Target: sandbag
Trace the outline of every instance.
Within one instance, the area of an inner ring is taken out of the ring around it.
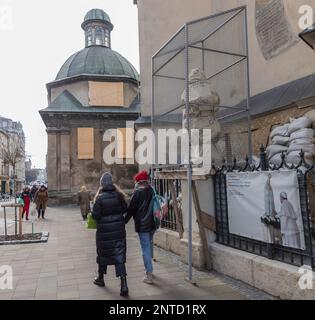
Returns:
[[[277,153],[279,154],[275,154],[269,161],[269,163],[273,165],[280,166],[282,162],[282,153]]]
[[[280,136],[276,135],[278,136],[274,136],[272,140],[272,144],[275,145],[280,145],[287,146],[290,140],[290,138],[288,137]]]
[[[291,136],[292,133],[305,128],[311,128],[312,124],[312,120],[305,116],[298,118],[293,120],[290,124],[288,128],[288,131]]]
[[[285,124],[285,125],[277,127],[274,129],[272,131],[270,135],[271,139],[273,139],[273,137],[278,136],[288,137],[289,136],[288,127],[289,129],[289,124]]]
[[[308,117],[313,123],[313,127],[315,127],[315,109],[314,109],[310,111],[305,114],[304,116]]]
[[[291,134],[290,138],[290,142],[291,141],[298,139],[310,139],[314,138],[314,133],[315,133],[314,129],[310,128],[305,128],[307,129],[302,129],[295,132]]]
[[[293,145],[306,145],[315,144],[315,139],[304,138],[304,139],[302,138],[300,139],[296,139],[290,142],[290,146]]]
[[[300,155],[300,151],[294,151],[292,152],[291,152],[287,155],[286,160],[287,163],[290,164],[298,165],[300,163],[301,159]],[[305,153],[304,156],[305,162],[310,165],[312,165],[314,161],[313,162],[314,158],[313,155],[309,153]]]
[[[280,145],[271,145],[269,146],[268,146],[266,150],[267,152],[267,154],[269,159],[273,157],[273,156],[277,154],[281,154],[283,152],[287,152],[288,148],[288,147]]]
[[[295,151],[299,151],[300,153],[303,149],[303,152],[313,154],[311,155],[315,155],[315,145],[313,144],[294,144],[290,145],[287,152],[289,153]]]

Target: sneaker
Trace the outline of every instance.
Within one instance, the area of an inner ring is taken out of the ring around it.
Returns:
[[[153,274],[148,272],[148,274],[147,272],[144,278],[143,277],[143,282],[147,284],[153,284]]]

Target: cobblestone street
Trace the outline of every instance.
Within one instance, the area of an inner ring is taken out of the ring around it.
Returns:
[[[47,219],[36,221],[36,232],[43,231],[50,231],[49,243],[17,245],[6,245],[1,247],[0,265],[11,265],[13,268],[14,290],[0,290],[0,299],[32,299],[72,299],[95,300],[114,300],[121,299],[119,292],[119,280],[115,278],[114,268],[110,267],[105,280],[106,284],[105,288],[96,287],[93,283],[97,268],[96,262],[95,231],[86,229],[77,208],[65,207],[67,208],[48,208],[47,213]],[[128,281],[130,293],[129,299],[168,299],[219,300],[273,299],[268,295],[237,281],[213,273],[194,270],[194,277],[197,287],[185,281],[187,273],[187,266],[181,263],[176,256],[155,247],[155,255],[156,261],[154,266],[155,284],[150,286],[143,283],[142,278],[144,273],[143,262],[137,237],[132,222],[128,226],[127,245],[128,243],[127,260]]]

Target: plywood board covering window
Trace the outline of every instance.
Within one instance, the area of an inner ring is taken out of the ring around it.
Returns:
[[[118,128],[117,146],[118,152],[118,157],[122,159],[126,159],[133,158],[134,150],[134,133],[132,128]]]
[[[81,160],[90,160],[94,159],[94,129],[92,128],[78,128],[77,130],[77,134],[78,140],[77,138],[78,144],[78,159]]]
[[[119,107],[124,107],[124,84],[121,82],[97,82],[89,81],[89,94],[90,106],[98,106]]]

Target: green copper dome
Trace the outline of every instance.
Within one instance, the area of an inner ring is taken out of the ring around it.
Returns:
[[[91,46],[73,54],[64,64],[61,68],[55,80],[59,80],[81,75],[93,75],[102,76],[100,75],[108,76],[130,78],[139,82],[139,77],[138,73],[131,63],[120,54],[109,48],[102,46]]]
[[[109,16],[106,12],[101,9],[92,9],[85,15],[84,22],[90,21],[93,20],[99,20],[111,23],[110,17]]]

